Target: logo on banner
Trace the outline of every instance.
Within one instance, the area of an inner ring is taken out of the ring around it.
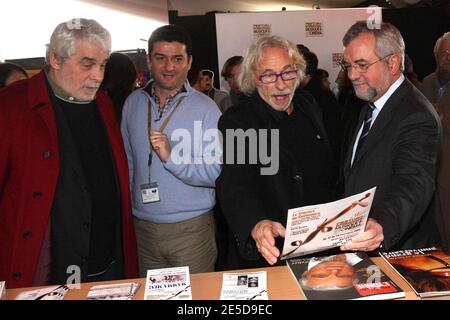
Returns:
[[[333,68],[335,68],[339,67],[343,59],[343,53],[332,53],[332,64]]]
[[[265,36],[269,36],[272,34],[271,29],[271,24],[254,24],[253,26],[253,30],[254,38],[259,38]]]
[[[305,29],[306,37],[322,37],[323,35],[323,23],[321,22],[306,22],[305,25]]]

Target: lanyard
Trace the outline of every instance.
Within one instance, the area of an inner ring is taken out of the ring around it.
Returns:
[[[152,112],[151,113],[152,108],[150,100],[148,102],[148,136],[150,148],[150,151],[148,161],[148,168],[149,184],[151,181],[151,176],[150,169],[152,162],[153,151],[150,138],[151,134],[152,118],[151,116]],[[160,127],[157,131],[162,132],[163,132],[173,115],[176,110],[181,104],[186,96],[181,96],[176,105],[171,112],[166,118]]]

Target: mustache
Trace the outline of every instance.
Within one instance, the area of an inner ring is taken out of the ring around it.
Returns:
[[[99,89],[100,87],[100,83],[96,83],[98,84],[87,84],[83,85],[84,88],[88,88]]]
[[[272,96],[281,95],[288,95],[292,93],[292,91],[288,89],[286,89],[286,90],[274,92],[271,93]]]
[[[364,84],[367,84],[367,82],[363,81],[352,81],[352,83],[355,87],[356,86]]]

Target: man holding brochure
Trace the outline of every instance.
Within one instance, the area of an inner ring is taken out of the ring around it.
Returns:
[[[232,108],[226,111],[219,121],[219,127],[224,139],[224,164],[221,174],[216,182],[219,203],[233,235],[234,244],[239,254],[231,268],[273,265],[278,260],[282,243],[277,243],[284,235],[288,209],[333,200],[336,180],[331,151],[322,122],[320,111],[312,97],[306,92],[297,88],[304,75],[305,63],[294,44],[283,38],[276,36],[268,36],[256,40],[250,47],[241,65],[238,81],[239,87],[248,97]],[[270,153],[269,163],[260,155],[264,145]],[[239,162],[244,151],[245,163]],[[257,151],[257,161],[251,161]]]
[[[426,99],[403,75],[405,45],[400,32],[391,24],[383,23],[377,28],[369,28],[365,22],[356,22],[347,32],[343,39],[344,49],[343,66],[353,84],[357,96],[369,103],[362,109],[356,133],[352,139],[344,166],[345,194],[351,195],[373,187],[378,187],[376,193],[365,231],[352,239],[351,243],[341,246],[341,250],[367,251],[421,248],[439,244],[439,234],[431,215],[425,214],[433,194],[438,145],[441,132],[437,115],[432,106]]]

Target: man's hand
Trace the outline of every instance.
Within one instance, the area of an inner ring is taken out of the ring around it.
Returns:
[[[372,251],[380,247],[381,244],[384,239],[383,230],[382,226],[376,222],[376,220],[369,218],[367,222],[366,227],[364,232],[354,237],[351,242],[341,246],[340,249],[343,251],[349,250],[358,251]]]
[[[158,131],[151,131],[150,134],[150,138],[151,146],[158,156],[161,161],[165,162],[169,159],[171,150],[169,142],[167,137],[165,134]]]
[[[261,220],[256,224],[252,230],[251,235],[255,241],[258,250],[261,254],[267,261],[271,265],[275,264],[277,260],[280,255],[280,251],[278,249],[275,245],[275,237],[282,236],[280,237],[285,237],[286,230],[280,223],[269,220]]]

